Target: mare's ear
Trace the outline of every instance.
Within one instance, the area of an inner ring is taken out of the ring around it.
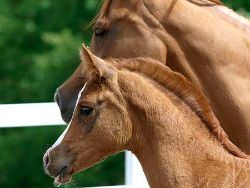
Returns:
[[[96,56],[90,52],[90,49],[83,44],[82,43],[82,47],[80,51],[80,57],[83,64],[83,68],[82,71],[83,75],[89,79],[93,78],[94,77],[110,78],[114,77],[115,73],[116,72],[114,67],[106,63],[106,61]]]

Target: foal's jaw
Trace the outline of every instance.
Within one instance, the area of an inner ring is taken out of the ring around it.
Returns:
[[[102,151],[103,147],[100,146],[97,142],[93,142],[86,139],[79,143],[72,142],[67,148],[63,146],[66,143],[63,143],[55,148],[51,148],[45,153],[44,157],[44,161],[45,173],[54,178],[54,183],[57,187],[70,182],[71,178],[74,174],[84,170],[105,159],[105,157],[118,151],[114,150],[108,150]],[[75,145],[70,150],[66,149],[72,146],[70,145]]]

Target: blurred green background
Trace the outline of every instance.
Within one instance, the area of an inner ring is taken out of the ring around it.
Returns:
[[[0,0],[0,103],[13,103],[44,102],[53,101],[54,90],[67,79],[78,65],[79,61],[78,50],[82,42],[89,44],[92,31],[86,27],[98,10],[100,0],[76,0],[72,1],[62,0],[41,0],[37,1],[27,0]],[[63,126],[55,126],[53,127],[17,128],[9,129],[0,129],[0,187],[14,187],[25,188],[30,187],[34,188],[53,187],[53,180],[44,174],[42,167],[42,156],[51,143],[52,144],[61,133],[65,127]],[[94,186],[124,184],[124,154],[122,153],[115,156],[110,157],[102,163],[75,176],[72,183],[65,187]],[[225,0],[224,2],[231,7],[244,15],[250,15],[250,0]]]

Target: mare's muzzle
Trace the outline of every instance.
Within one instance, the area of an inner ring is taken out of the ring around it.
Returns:
[[[67,123],[69,123],[72,117],[73,113],[73,112],[77,98],[76,96],[77,96],[76,94],[71,96],[72,98],[67,97],[63,95],[60,91],[60,89],[57,89],[55,93],[54,98],[55,101],[58,105],[60,109],[62,119]]]

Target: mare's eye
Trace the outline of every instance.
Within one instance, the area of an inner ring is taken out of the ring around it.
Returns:
[[[95,29],[94,30],[94,35],[98,37],[102,37],[106,35],[107,31],[106,29],[101,28],[97,28]]]
[[[79,112],[81,116],[88,116],[92,113],[93,109],[93,108],[85,106],[84,106],[80,108],[80,112]]]

